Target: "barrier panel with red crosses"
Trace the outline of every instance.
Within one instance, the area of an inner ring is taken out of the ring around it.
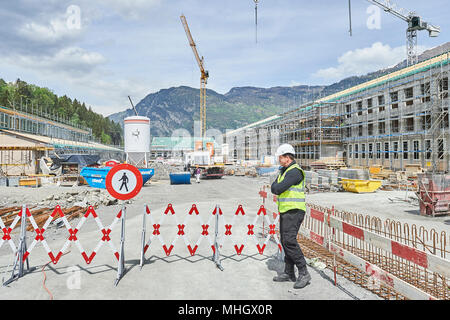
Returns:
[[[214,207],[208,215],[202,217],[195,203],[186,212],[179,212],[175,210],[172,204],[168,204],[164,211],[158,214],[153,213],[146,204],[144,208],[142,234],[140,267],[145,264],[145,254],[152,248],[161,247],[166,257],[172,254],[175,247],[184,247],[188,255],[193,256],[200,251],[209,253],[213,255],[213,260],[221,270],[219,249],[227,248],[232,250],[233,254],[240,255],[244,253],[256,253],[263,255],[267,247],[268,242],[272,239],[278,245],[278,250],[282,253],[282,247],[275,229],[279,217],[271,219],[264,205],[260,206],[254,218],[250,218],[241,204],[229,214],[225,214],[220,206]],[[267,235],[262,233],[263,241],[258,239],[258,221],[269,227]],[[162,231],[164,224],[177,226],[171,231]],[[151,235],[146,239],[147,229],[147,219],[150,219]],[[177,244],[180,238],[184,240],[182,244]],[[192,241],[189,237],[188,230],[191,237],[195,237]],[[174,239],[167,242],[168,237]]]
[[[450,261],[435,254],[418,249],[390,238],[384,235],[342,220],[335,215],[334,208],[321,209],[317,206],[307,203],[307,208],[304,221],[299,231],[299,234],[309,240],[325,248],[330,252],[346,261],[368,275],[410,299],[436,299],[433,295],[426,292],[397,277],[376,265],[367,261],[343,247],[343,245],[334,240],[337,232],[353,239],[352,242],[358,244],[360,248],[366,248],[370,246],[373,250],[394,256],[398,259],[401,259],[406,264],[422,268],[428,272],[433,272],[444,279],[450,278]],[[275,206],[276,202],[276,196],[271,197],[266,190],[266,185],[259,192],[263,204],[268,208]],[[271,200],[266,202],[267,198]]]
[[[3,284],[6,285],[24,275],[23,263],[27,262],[36,247],[41,244],[49,257],[51,262],[56,265],[67,250],[70,245],[74,244],[80,252],[81,256],[86,263],[90,264],[104,244],[108,244],[113,255],[119,262],[119,269],[123,260],[111,239],[111,235],[117,222],[122,221],[122,236],[121,240],[123,240],[125,208],[124,206],[116,216],[110,226],[105,227],[93,206],[88,207],[85,213],[74,228],[62,211],[60,206],[56,206],[51,215],[49,215],[43,226],[39,227],[27,206],[24,205],[8,228],[0,217],[0,225],[3,235],[0,241],[0,247],[6,242],[8,243],[14,256],[14,266],[11,278]],[[67,239],[61,249],[57,251],[53,251],[47,241],[46,232],[51,222],[59,218],[68,232]],[[97,244],[93,251],[89,253],[85,251],[79,238],[79,231],[90,217],[94,219],[99,231]],[[26,226],[28,222],[32,225],[35,236],[28,248],[26,243]],[[20,221],[21,227],[19,245],[15,244],[11,236],[12,230],[17,226]],[[121,250],[123,253],[123,241],[121,241]],[[15,273],[18,266],[19,272]]]

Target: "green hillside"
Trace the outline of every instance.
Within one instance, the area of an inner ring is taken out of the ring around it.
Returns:
[[[66,96],[59,97],[47,88],[42,88],[32,84],[29,84],[19,79],[13,83],[8,83],[0,78],[0,105],[27,112],[39,112],[39,114],[58,114],[58,117],[70,122],[71,124],[91,128],[95,138],[106,144],[121,144],[122,140],[122,129],[120,124],[116,123],[105,117],[92,111],[91,107],[86,107],[85,103],[80,102],[75,99],[73,100]]]

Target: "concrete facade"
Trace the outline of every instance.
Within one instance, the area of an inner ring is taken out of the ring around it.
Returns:
[[[395,170],[404,170],[406,164],[418,164],[425,168],[441,171],[449,171],[450,134],[448,108],[449,104],[448,85],[450,53],[448,52],[412,66],[306,104],[284,113],[227,133],[224,136],[229,146],[229,157],[240,160],[257,160],[266,155],[273,155],[279,143],[291,143],[296,150],[298,162],[305,166],[322,158],[344,159],[348,165],[365,167],[379,165]],[[266,138],[277,135],[278,139]]]

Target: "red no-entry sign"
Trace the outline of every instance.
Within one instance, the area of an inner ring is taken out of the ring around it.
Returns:
[[[113,167],[108,173],[106,177],[105,185],[107,190],[111,196],[117,199],[122,200],[128,200],[136,196],[140,191],[142,187],[143,183],[143,179],[141,174],[139,170],[135,167],[131,165],[127,164],[121,164]]]

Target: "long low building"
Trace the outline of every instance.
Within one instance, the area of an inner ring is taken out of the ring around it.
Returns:
[[[122,160],[123,156],[123,150],[93,142],[80,142],[61,139],[55,139],[43,136],[29,134],[7,130],[0,130],[0,169],[6,175],[31,175],[39,173],[39,159],[43,157],[47,157],[52,154],[62,155],[65,154],[99,154],[103,160],[114,159]]]
[[[185,153],[188,153],[193,151],[202,149],[205,150],[210,150],[211,148],[215,151],[211,153],[218,152],[218,143],[214,139],[210,137],[201,138],[191,137],[176,136],[172,137],[153,137],[151,145],[151,158],[153,159],[161,157],[165,159],[174,158],[183,158]]]
[[[60,122],[24,112],[15,110],[5,107],[0,107],[0,170],[7,175],[30,175],[39,173],[39,159],[54,154],[60,155],[65,154],[99,154],[103,160],[113,159],[124,160],[124,153],[122,149],[117,147],[104,145],[93,140],[91,129],[73,126],[69,124]]]
[[[414,65],[306,104],[294,109],[225,134],[224,139],[229,146],[229,157],[241,160],[256,160],[265,155],[274,155],[274,144],[289,143],[295,147],[298,162],[305,166],[324,158],[344,158],[348,165],[365,167],[378,165],[395,170],[404,170],[406,164],[416,164],[426,168],[442,171],[449,171],[449,155],[450,145],[448,81],[449,76],[450,52],[442,54]]]

